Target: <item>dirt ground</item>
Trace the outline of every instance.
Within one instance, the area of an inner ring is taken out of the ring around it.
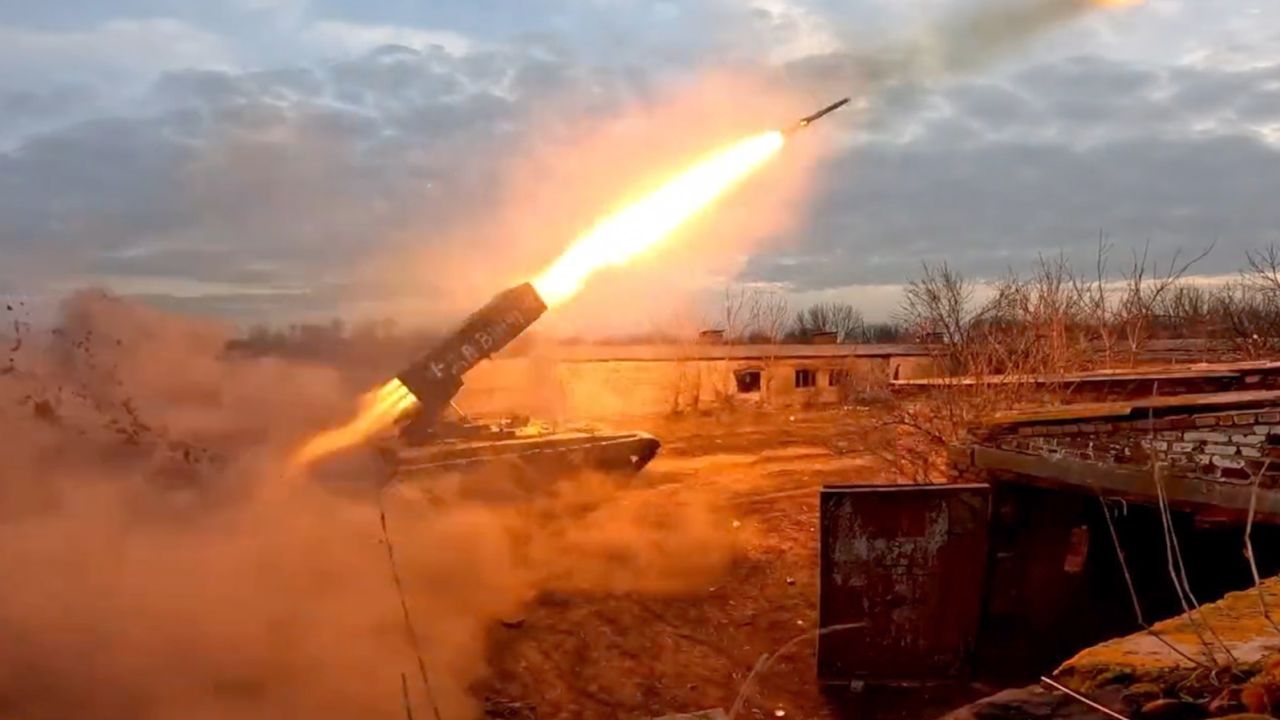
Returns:
[[[732,706],[746,676],[764,653],[771,653],[816,628],[818,584],[818,488],[829,483],[873,483],[889,481],[882,462],[868,450],[883,441],[872,410],[835,410],[653,420],[633,427],[648,430],[664,440],[661,455],[634,480],[636,502],[667,502],[688,493],[711,491],[724,499],[724,532],[741,534],[740,549],[726,574],[699,592],[673,596],[543,594],[525,611],[524,617],[494,629],[488,642],[492,675],[476,692],[485,698],[490,717],[545,718],[643,718]],[[826,718],[851,716],[839,700],[823,693],[817,681],[813,636],[798,641],[755,681],[738,717]]]

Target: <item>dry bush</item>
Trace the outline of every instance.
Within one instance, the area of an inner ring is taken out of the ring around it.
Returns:
[[[1148,248],[1133,254],[1132,264],[1116,280],[1106,271],[1110,246],[1100,242],[1092,277],[1078,275],[1063,256],[1039,258],[1026,276],[1011,272],[990,286],[990,298],[978,300],[978,284],[947,265],[923,264],[921,273],[905,289],[899,320],[919,337],[936,343],[935,360],[947,376],[922,395],[897,404],[884,424],[907,431],[887,451],[908,479],[940,477],[937,470],[946,446],[966,439],[977,426],[998,411],[1052,402],[1068,390],[1071,374],[1112,364],[1121,359],[1134,366],[1145,344],[1161,326],[1160,314],[1170,309],[1207,314],[1210,304],[1203,295],[1189,290],[1181,283],[1191,268],[1208,254],[1209,248],[1186,260],[1177,253],[1164,265],[1150,257]]]
[[[1214,335],[1229,341],[1233,349],[1246,359],[1253,360],[1274,357],[1280,350],[1280,248],[1273,245],[1258,251],[1251,251],[1246,254],[1246,265],[1237,281],[1222,287],[1211,298],[1211,313]]]

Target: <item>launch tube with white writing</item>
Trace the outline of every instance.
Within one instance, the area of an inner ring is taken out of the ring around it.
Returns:
[[[477,364],[505,347],[541,316],[547,307],[532,285],[525,282],[501,292],[480,309],[470,315],[459,327],[397,376],[421,404],[420,421],[433,422],[448,405],[463,385],[462,376]]]

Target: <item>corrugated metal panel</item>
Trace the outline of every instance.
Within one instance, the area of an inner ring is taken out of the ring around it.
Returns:
[[[819,626],[826,630],[818,640],[818,673],[822,681],[916,682],[951,679],[968,672],[977,633],[984,587],[990,490],[987,485],[896,486],[846,486],[822,488],[820,506],[820,575]],[[853,622],[862,624],[853,629],[832,629]]]

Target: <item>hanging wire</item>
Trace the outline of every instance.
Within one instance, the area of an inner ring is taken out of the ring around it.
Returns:
[[[1155,455],[1155,431],[1154,408],[1148,407],[1148,427],[1150,448],[1150,467],[1157,492],[1157,501],[1163,534],[1168,572],[1188,624],[1204,648],[1211,665],[1218,666],[1218,659],[1212,645],[1202,631],[1198,623],[1203,623],[1208,632],[1223,648],[1233,668],[1236,659],[1200,611],[1200,605],[1191,590],[1186,574],[1162,476]],[[1152,389],[1152,397],[1159,397],[1159,381],[1155,380]],[[1201,616],[1197,622],[1197,612]]]
[[[1127,565],[1127,561],[1107,505],[1107,498],[1095,487],[1096,491],[1122,571],[1130,596],[1138,624],[1152,637],[1167,647],[1172,651],[1197,667],[1205,669],[1210,669],[1207,665],[1193,657],[1159,634],[1145,619],[1132,577]]]
[[[1244,535],[1244,554],[1249,563],[1255,587],[1257,592],[1262,615],[1275,631],[1280,634],[1280,627],[1272,617],[1270,613],[1265,593],[1262,587],[1262,583],[1257,566],[1251,538],[1254,517],[1256,512],[1257,498],[1261,480],[1270,467],[1272,459],[1268,458],[1258,473],[1254,476],[1250,499],[1249,508]]]

